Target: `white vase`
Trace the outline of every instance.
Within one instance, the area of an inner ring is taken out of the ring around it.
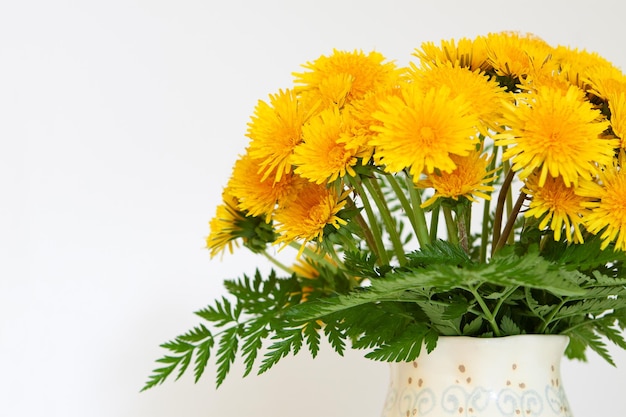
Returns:
[[[521,335],[497,338],[440,337],[436,348],[428,355],[424,348],[419,357],[411,363],[391,363],[391,379],[382,417],[416,417],[421,416],[438,417],[451,416],[474,417],[572,417],[561,380],[560,365],[568,340],[567,336],[551,335]]]

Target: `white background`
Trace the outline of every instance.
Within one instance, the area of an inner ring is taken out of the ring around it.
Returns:
[[[212,367],[197,386],[188,378],[138,393],[162,351],[158,345],[197,324],[193,312],[221,294],[221,280],[252,272],[257,265],[267,270],[264,260],[243,254],[210,260],[203,241],[232,164],[244,147],[246,124],[257,100],[291,85],[291,72],[300,70],[299,65],[337,49],[376,50],[404,65],[419,43],[506,30],[532,31],[550,43],[570,45],[598,52],[622,68],[626,67],[624,11],[619,1],[371,1],[367,0],[265,1],[43,1],[2,1],[0,19],[0,417],[245,416],[379,416],[387,383],[387,366],[364,359],[357,352],[340,359],[327,347],[314,362],[305,354],[284,361],[264,376],[240,378],[241,368],[237,366],[224,385],[215,391]],[[592,353],[588,364],[564,362],[563,376],[576,417],[621,416],[626,404],[626,354],[612,348],[619,369],[614,369]]]

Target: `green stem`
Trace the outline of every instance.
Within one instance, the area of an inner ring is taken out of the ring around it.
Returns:
[[[458,233],[459,243],[460,245],[467,254],[469,254],[469,236],[471,212],[471,205],[460,202],[456,207],[456,221]]]
[[[333,253],[329,253],[333,259],[334,263],[329,261],[325,254],[327,253],[316,252],[306,245],[303,251],[307,258],[314,260],[317,262],[322,263],[333,271],[338,271],[338,266],[343,264],[335,255],[333,258]],[[294,242],[290,242],[289,246],[297,250],[301,250],[301,244]]]
[[[553,321],[556,315],[565,304],[568,301],[565,299],[560,302],[558,306],[555,307],[552,311],[543,321],[543,323],[537,330],[538,333],[541,334],[545,333],[547,329],[549,324]]]
[[[513,198],[512,193],[512,189],[509,185],[506,195],[506,204],[507,214],[511,219],[511,215],[514,209],[512,200]],[[503,162],[503,167],[506,171],[513,172],[510,166],[510,162],[507,160]],[[510,244],[514,243],[513,235],[509,234],[505,236],[507,236],[508,241]],[[517,213],[514,214],[517,216]]]
[[[490,227],[490,211],[492,191],[488,191],[487,194],[490,198],[484,200],[481,237],[480,245],[479,258],[481,263],[485,263],[487,255],[487,250]],[[493,172],[496,168],[498,153],[499,146],[493,146],[493,151],[490,162],[488,168],[487,167],[488,172]]]
[[[505,291],[500,297],[493,311],[493,314],[494,318],[497,317],[500,309],[504,303],[519,287],[520,286],[512,286],[505,290]]]
[[[401,266],[407,263],[404,251],[404,247],[400,238],[395,222],[387,205],[383,194],[376,179],[367,178],[363,182],[374,201],[380,212],[383,222],[388,233],[398,261]]]
[[[498,241],[495,245],[495,249],[494,253],[503,247],[513,234],[512,232],[514,227],[514,225],[520,210],[526,198],[526,194],[524,192],[520,192],[520,194],[517,200],[515,206],[511,210],[509,217],[500,237]]]
[[[382,233],[377,218],[369,201],[369,199],[358,178],[354,178],[350,182],[360,197],[367,216],[369,221],[369,228],[370,229],[374,247],[371,248],[373,252],[377,255],[378,265],[389,265],[389,260],[382,238]]]
[[[432,240],[429,234],[424,210],[421,206],[422,202],[420,193],[417,189],[411,176],[407,173],[406,180],[414,216],[415,216],[417,238],[421,248],[430,244]]]
[[[355,216],[355,220],[363,234],[363,238],[364,238],[367,245],[372,251],[378,260],[380,258],[378,252],[377,245],[373,236],[372,231],[360,212],[356,207],[356,205],[352,199],[348,197],[349,208],[357,211],[357,214]]]
[[[288,267],[266,251],[265,250],[261,252],[270,262],[285,272],[291,274],[293,274],[293,269],[289,267]]]
[[[481,264],[486,262],[487,249],[489,233],[490,206],[490,200],[484,199],[484,206],[482,222],[481,241],[479,258]]]
[[[450,243],[455,244],[459,244],[459,240],[457,224],[453,217],[452,212],[452,208],[444,206],[443,209],[444,216],[448,234],[448,239]]]
[[[437,238],[438,231],[439,217],[440,207],[438,204],[432,209],[431,214],[430,239],[431,242],[436,240]]]
[[[494,332],[497,337],[501,337],[501,332],[498,326],[496,321],[495,316],[489,309],[485,302],[478,292],[477,288],[470,286],[468,289],[474,296],[480,307],[486,319],[489,323]]]
[[[513,179],[515,174],[513,170],[509,170],[502,185],[499,193],[494,216],[493,232],[492,241],[492,257],[495,252],[497,244],[500,239],[501,233],[502,222],[504,214],[504,208],[506,197],[508,193]]]
[[[415,234],[418,238],[420,245],[422,244],[419,237],[423,233],[417,229],[420,227],[418,222],[416,213],[411,205],[411,204],[404,191],[397,181],[394,175],[387,175],[386,178],[388,182],[391,186],[395,193],[402,207],[410,222],[412,227]]]

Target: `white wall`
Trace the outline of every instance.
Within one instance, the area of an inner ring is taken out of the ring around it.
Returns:
[[[305,355],[287,360],[264,376],[241,379],[237,368],[219,390],[214,389],[212,372],[196,386],[187,377],[140,394],[139,390],[162,352],[157,345],[197,324],[192,312],[221,294],[221,279],[253,271],[255,264],[267,268],[263,260],[241,255],[210,261],[202,242],[232,164],[245,145],[245,125],[257,100],[291,84],[291,74],[300,64],[336,49],[377,50],[403,64],[420,43],[503,30],[531,31],[553,44],[566,44],[596,51],[626,69],[624,10],[619,1],[401,1],[340,0],[292,1],[137,0],[77,1],[3,1],[0,15],[0,416],[96,417],[191,416],[378,416],[387,382],[387,367],[352,353],[342,360],[326,348],[314,363]],[[620,416],[626,404],[626,353],[613,349],[619,369],[614,369],[593,355],[589,364],[564,363],[564,379],[576,417]]]

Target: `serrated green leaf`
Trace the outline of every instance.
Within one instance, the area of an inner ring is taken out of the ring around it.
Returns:
[[[193,355],[193,351],[190,350],[188,353],[182,356],[180,361],[178,365],[179,368],[176,380],[180,379],[182,376],[186,371],[191,361]]]
[[[337,327],[335,321],[327,321],[324,327],[324,333],[334,350],[341,356],[343,356],[345,349],[345,336],[343,332]]]
[[[426,245],[419,250],[407,255],[407,257],[413,266],[431,266],[437,264],[461,266],[471,265],[472,261],[460,245],[441,240],[435,240],[430,245]]]
[[[488,264],[480,264],[473,268],[474,272],[479,272],[483,279],[487,282],[507,287],[517,286],[545,290],[559,296],[573,296],[585,294],[585,290],[572,283],[572,277],[580,272],[566,270],[540,256],[537,252],[529,252],[522,256],[518,256],[512,253],[507,255],[494,257]]]
[[[585,339],[580,337],[573,331],[565,333],[569,336],[569,342],[565,352],[565,356],[570,359],[574,359],[579,360],[583,362],[587,362],[586,350],[588,344],[583,340]]]
[[[160,345],[161,347],[176,353],[184,353],[194,349],[193,345],[178,338],[177,339],[170,341],[164,343]]]
[[[406,331],[396,339],[388,342],[381,346],[366,354],[366,357],[370,359],[389,362],[402,362],[411,361],[419,356],[425,337],[428,332],[428,327],[417,324],[406,329]]]
[[[459,326],[460,320],[457,316],[456,322],[450,319],[446,318],[446,310],[448,310],[450,306],[442,305],[441,303],[429,301],[422,301],[416,302],[428,317],[431,324],[441,335],[450,336],[459,335]]]
[[[321,337],[319,331],[320,333],[321,325],[316,321],[311,321],[304,324],[303,331],[307,345],[312,356],[314,358],[316,357],[320,347],[320,341]]]
[[[259,368],[258,374],[262,374],[271,368],[283,358],[291,353],[296,353],[299,351],[302,344],[302,333],[300,329],[293,329],[289,330],[285,329],[278,333],[274,338],[277,341],[270,345]]]
[[[239,326],[234,326],[225,330],[220,337],[218,349],[216,355],[217,372],[216,375],[216,386],[220,386],[223,382],[230,369],[230,367],[235,360],[238,349],[239,337],[238,338]]]
[[[621,330],[618,326],[617,320],[611,313],[601,319],[595,320],[595,328],[597,332],[601,335],[605,337],[610,341],[621,348],[626,350],[626,340]]]
[[[194,369],[194,374],[195,382],[197,382],[203,374],[206,367],[210,358],[211,352],[214,345],[214,339],[210,338],[201,343],[196,349],[196,353]]]
[[[244,336],[244,342],[242,346],[242,353],[244,360],[245,369],[243,375],[244,377],[250,374],[252,370],[259,351],[263,346],[262,340],[268,336],[269,332],[265,327],[260,327],[255,331]]]
[[[605,344],[599,335],[594,332],[590,327],[592,323],[590,323],[589,327],[585,326],[580,326],[569,330],[565,333],[568,335],[578,343],[577,350],[574,354],[586,360],[584,352],[581,353],[581,345],[589,347],[610,364],[616,366]]]
[[[477,334],[480,330],[483,324],[483,319],[480,315],[468,323],[464,325],[462,331],[462,335],[469,336],[473,336]]]
[[[441,318],[444,320],[453,320],[461,318],[465,314],[467,313],[470,306],[467,300],[458,297],[450,300],[450,304],[444,308]]]
[[[436,348],[439,336],[438,334],[431,329],[426,332],[426,334],[424,337],[424,342],[427,352],[430,353]]]
[[[195,312],[195,314],[207,321],[213,323],[217,327],[221,327],[232,322],[236,322],[237,321],[235,313],[232,308],[231,302],[226,297],[222,297],[222,300],[215,300],[215,306],[208,306]]]
[[[522,333],[520,327],[508,316],[506,315],[502,317],[500,325],[500,329],[504,335],[510,336],[511,335],[518,335]]]
[[[178,341],[179,340],[183,342],[196,343],[200,342],[205,339],[213,337],[210,330],[202,324],[200,324],[192,329],[186,333],[178,337]]]

